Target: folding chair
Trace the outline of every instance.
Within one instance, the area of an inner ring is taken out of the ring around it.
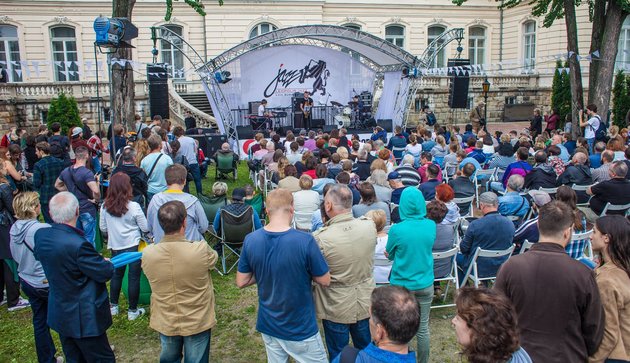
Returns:
[[[611,204],[609,201],[605,206],[600,216],[606,216],[608,211],[626,211],[625,215],[627,215],[630,211],[630,203],[623,205]]]
[[[223,274],[228,274],[237,265],[240,258],[240,251],[243,245],[244,240],[247,234],[255,231],[253,215],[254,211],[251,207],[247,207],[241,214],[237,215],[226,211],[225,208],[220,210],[221,232],[221,250],[222,254],[221,258]],[[232,255],[237,255],[237,260],[227,269],[227,258]]]
[[[378,266],[382,266],[389,267],[390,271],[393,264],[393,262],[386,258],[382,259],[383,258],[374,258],[374,267]],[[390,283],[388,282],[386,283],[382,282],[378,282],[375,284],[380,285],[387,285]]]
[[[551,188],[547,188],[539,187],[539,189],[537,190],[542,191],[548,193],[552,199],[554,199],[556,192],[557,194],[558,187]]]
[[[591,230],[579,233],[573,233],[571,239],[570,243],[572,244],[577,243],[584,240],[584,247],[580,250],[582,250],[582,257],[586,257],[590,260],[593,260],[593,251],[591,241],[591,237],[593,233],[592,228]]]
[[[524,241],[519,252],[519,254],[522,254],[530,249],[534,244],[534,243],[527,241],[529,240],[524,240]]]
[[[509,249],[499,251],[491,250],[485,250],[478,247],[474,254],[470,265],[467,270],[461,286],[465,286],[467,282],[468,278],[472,279],[475,287],[479,287],[479,283],[485,281],[492,281],[496,279],[496,276],[487,276],[483,277],[479,276],[478,271],[477,260],[479,257],[490,258],[500,258],[505,256],[509,257],[506,260],[510,257],[515,248],[513,243]],[[491,275],[496,275],[496,271],[495,273]]]
[[[263,188],[265,198],[268,194],[270,192],[277,188],[277,184],[273,183],[272,181],[273,171],[268,170],[270,169],[265,168],[263,171],[263,183],[264,181]]]
[[[219,152],[217,155],[217,164],[215,170],[215,180],[219,178],[229,174],[233,174],[233,180],[237,180],[238,169],[234,163],[234,154],[232,153],[227,154],[223,154]]]
[[[264,199],[262,194],[256,194],[250,199],[246,199],[242,202],[247,205],[251,206],[261,219],[261,220],[264,219]]]
[[[296,229],[307,230],[305,229],[311,230],[311,224],[310,226],[312,215],[318,210],[313,210],[315,211],[299,212],[294,212],[294,215],[292,223],[292,227]],[[297,220],[305,221],[308,220],[309,224],[308,228],[301,228],[298,224]]]
[[[473,217],[473,201],[475,197],[473,194],[473,196],[461,198],[455,198],[454,197],[453,202],[458,205],[460,209],[467,204],[469,204],[469,206],[468,213],[464,215],[460,215],[460,217]]]
[[[451,283],[455,283],[455,289],[459,290],[458,271],[456,259],[459,250],[458,247],[453,247],[452,249],[442,252],[434,252],[432,253],[434,261],[450,259],[451,261],[451,267],[450,271],[447,275],[438,278],[434,278],[434,281],[447,281],[446,289],[444,295],[442,302],[444,303],[447,299],[449,287],[450,287]],[[432,305],[430,309],[438,308],[455,306],[455,304],[443,304],[439,305]]]
[[[208,221],[212,224],[214,220],[216,215],[220,208],[228,204],[227,198],[225,195],[221,196],[208,196],[203,194],[199,194],[198,197]]]
[[[450,162],[445,164],[443,169],[442,170],[443,175],[443,179],[446,183],[455,174],[457,170],[458,165],[459,164]]]
[[[473,176],[473,181],[475,188],[476,205],[478,209],[479,207],[479,187],[480,187],[478,178],[480,177],[478,176],[488,176],[488,180],[486,182],[486,187],[485,185],[486,192],[489,188],[489,182],[490,182],[497,171],[498,167],[493,169],[486,169],[476,170]]]
[[[580,185],[574,184],[570,187],[576,192],[586,192],[587,189],[595,185],[597,183],[590,185]],[[591,200],[589,199],[593,197],[591,195],[588,200],[586,202],[582,203],[578,203],[575,205],[580,206],[588,206],[590,201]]]

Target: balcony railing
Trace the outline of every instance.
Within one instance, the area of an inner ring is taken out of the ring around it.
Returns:
[[[109,97],[109,84],[105,82],[97,84],[96,82],[80,82],[64,83],[60,82],[32,83],[25,83],[6,83],[0,84],[0,99],[4,100],[13,99],[24,99],[47,100],[57,96],[62,93],[78,98],[89,98],[97,96],[97,86],[101,97]],[[148,85],[146,81],[137,81],[135,84],[135,93],[137,97],[142,97],[148,95]]]

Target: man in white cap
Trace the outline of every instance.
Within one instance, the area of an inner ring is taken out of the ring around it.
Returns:
[[[75,151],[80,147],[85,147],[90,151],[89,145],[88,145],[86,140],[83,137],[83,129],[80,127],[75,127],[72,129],[71,146],[73,151]],[[71,159],[74,164],[75,160],[75,159],[73,155],[72,155]],[[89,157],[91,158],[91,151]]]

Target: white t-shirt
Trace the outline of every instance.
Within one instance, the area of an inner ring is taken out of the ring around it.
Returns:
[[[265,106],[261,104],[260,106],[259,104],[258,111],[258,116],[260,117],[264,116],[265,110]]]
[[[422,151],[422,145],[421,143],[417,143],[415,146],[411,144],[409,144],[405,147],[405,151],[415,156],[418,155],[418,156],[421,155]]]
[[[596,115],[590,118],[589,118],[587,122],[588,124],[585,128],[585,137],[586,139],[590,139],[595,138],[595,133],[599,127],[600,125],[600,119],[598,115]]]
[[[389,283],[389,277],[392,266],[391,264],[387,265],[380,265],[375,263],[373,270],[375,282],[378,284],[385,284]],[[375,249],[374,260],[380,260],[384,262],[388,259],[384,256],[388,239],[387,235],[381,237],[377,237],[377,244]]]

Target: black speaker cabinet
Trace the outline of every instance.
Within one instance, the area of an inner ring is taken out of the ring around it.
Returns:
[[[249,113],[257,115],[258,113],[258,107],[260,106],[261,102],[259,101],[248,102]]]
[[[335,125],[324,125],[323,128],[323,132],[326,133],[330,133],[333,129],[337,129],[337,126]]]
[[[293,111],[296,112],[301,112],[301,110],[300,105],[304,103],[304,97],[300,96],[302,97],[293,97],[292,99],[293,107]]]
[[[323,119],[311,119],[310,125],[312,130],[313,129],[320,128],[324,128],[325,126],[325,120]]]
[[[209,157],[213,155],[219,150],[220,150],[223,143],[227,142],[227,137],[226,135],[222,135],[206,134],[205,137],[207,141],[207,152],[205,152],[205,156]]]
[[[459,69],[454,67],[470,66],[470,59],[449,59],[448,63],[449,73],[448,71],[449,81],[449,93],[448,104],[450,108],[467,108],[469,81],[469,69],[465,68]]]
[[[169,107],[168,84],[168,71],[165,65],[161,64],[149,64],[147,67],[147,75],[149,94],[149,102],[150,116],[160,115],[163,118],[169,118]]]
[[[253,128],[250,124],[246,126],[237,126],[237,130],[238,138],[241,139],[253,139],[255,134],[254,133]]]
[[[385,130],[387,132],[392,132],[393,130],[393,123],[392,119],[382,119],[377,121],[377,126],[379,126]]]

